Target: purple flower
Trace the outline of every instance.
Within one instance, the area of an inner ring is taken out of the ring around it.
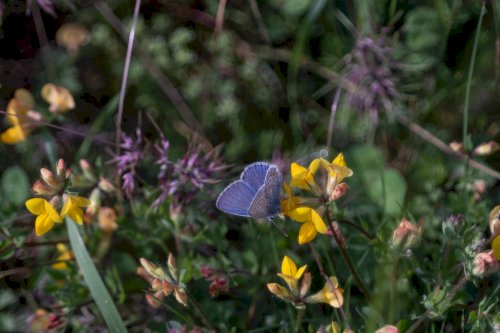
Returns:
[[[125,134],[122,135],[122,140],[120,147],[122,148],[121,155],[115,157],[113,161],[117,164],[117,171],[121,176],[123,181],[122,188],[127,196],[127,197],[131,198],[136,185],[136,169],[137,165],[144,155],[142,144],[142,135],[140,129],[137,129],[135,139]]]
[[[184,156],[176,162],[170,161],[168,157],[169,142],[162,137],[160,141],[155,147],[158,155],[156,162],[160,167],[160,171],[158,175],[160,194],[157,199],[153,202],[152,207],[156,210],[167,198],[173,198],[172,202],[174,206],[183,206],[191,202],[199,191],[207,184],[213,184],[217,182],[221,173],[228,167],[222,163],[219,157],[220,148],[214,148],[208,145],[198,141],[202,138],[195,138],[190,143]]]
[[[380,36],[374,37],[360,37],[357,41],[355,46],[347,58],[348,64],[346,70],[345,78],[351,82],[356,88],[348,94],[348,102],[352,107],[363,113],[368,113],[375,124],[378,120],[378,112],[382,110],[391,108],[391,101],[399,95],[396,89],[396,74],[399,69],[399,65],[393,57],[393,50],[389,47],[384,32]]]

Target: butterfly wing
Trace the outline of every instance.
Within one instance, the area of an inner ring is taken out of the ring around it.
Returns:
[[[276,166],[271,165],[266,174],[264,184],[259,188],[248,209],[248,216],[255,218],[264,218],[273,216],[280,212],[280,194],[282,183],[282,178],[280,173]]]
[[[268,171],[270,167],[270,164],[265,162],[256,162],[247,166],[243,171],[241,175],[240,179],[250,185],[251,188],[255,190],[255,194],[265,182],[266,176]]]
[[[231,214],[244,217],[251,217],[248,213],[249,207],[255,195],[256,191],[249,186],[251,185],[241,180],[239,180],[234,182],[227,186],[219,196],[216,202],[216,207],[222,211]]]

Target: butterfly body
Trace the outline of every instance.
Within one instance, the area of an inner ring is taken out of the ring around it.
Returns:
[[[279,213],[280,209],[280,194],[282,183],[282,177],[276,165],[271,164],[264,162],[256,162],[247,166],[242,173],[239,180],[235,181],[227,186],[219,196],[216,202],[216,207],[222,211],[230,214],[244,217],[259,218],[270,218]]]

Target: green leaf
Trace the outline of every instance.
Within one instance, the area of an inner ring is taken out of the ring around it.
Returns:
[[[3,194],[3,198],[7,200],[11,203],[15,205],[22,205],[29,195],[30,193],[30,183],[28,178],[26,174],[23,169],[17,166],[11,166],[4,171],[2,175],[1,182],[1,187]]]
[[[367,186],[367,190],[370,197],[382,208],[386,214],[395,214],[400,212],[403,205],[407,187],[406,182],[402,175],[397,171],[393,169],[385,169],[381,175],[374,172],[371,174],[373,175],[372,180]]]
[[[128,332],[117,309],[113,300],[104,284],[102,279],[98,273],[96,268],[89,254],[80,234],[77,226],[70,218],[66,218],[66,223],[71,246],[78,265],[98,308],[111,332]]]

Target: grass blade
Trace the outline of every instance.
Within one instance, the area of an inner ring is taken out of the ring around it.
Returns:
[[[120,316],[113,300],[103,282],[89,254],[78,229],[77,225],[70,219],[66,217],[66,223],[71,246],[78,265],[86,283],[110,331],[110,332],[117,333],[128,332]]]

